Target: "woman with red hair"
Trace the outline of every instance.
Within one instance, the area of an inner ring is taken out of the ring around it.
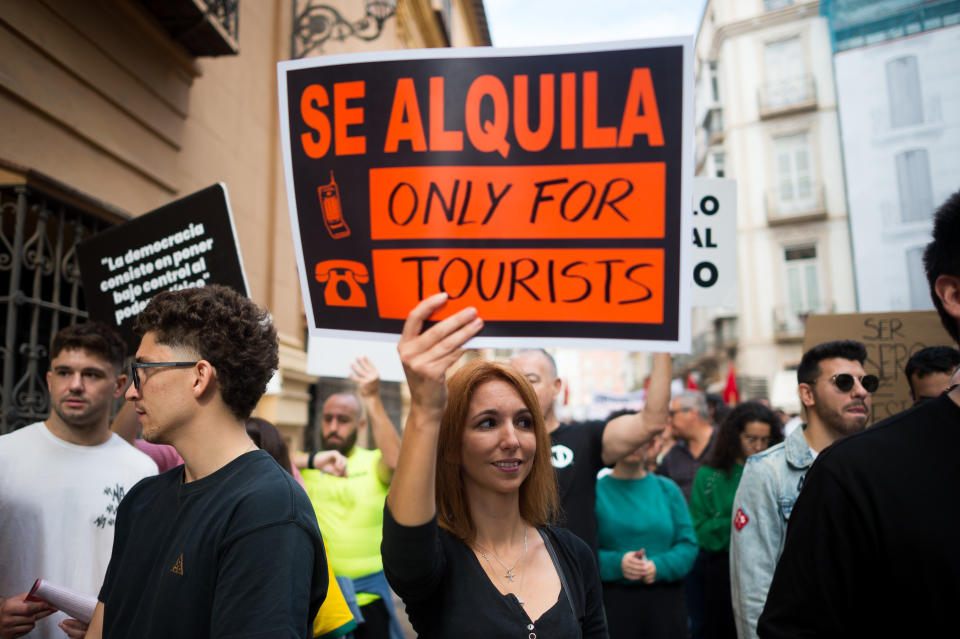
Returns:
[[[421,302],[407,317],[399,347],[412,399],[397,466],[386,504],[382,550],[385,572],[392,587],[405,602],[411,623],[422,639],[449,637],[488,639],[507,636],[566,638],[607,637],[599,576],[591,549],[571,532],[549,526],[557,504],[556,485],[550,459],[550,442],[534,390],[520,372],[503,365],[477,360],[464,365],[447,380],[446,372],[463,354],[463,345],[484,326],[475,309],[463,309],[423,331],[424,322],[447,303],[442,293]]]

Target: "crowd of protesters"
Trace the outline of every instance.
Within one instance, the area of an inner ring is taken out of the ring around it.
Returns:
[[[128,367],[123,343],[113,330],[94,321],[66,327],[53,339],[47,381],[50,417],[0,437],[0,639],[71,637],[313,637],[402,638],[406,621],[420,637],[653,637],[929,636],[943,631],[960,596],[960,555],[952,538],[960,518],[949,504],[960,470],[952,456],[960,444],[960,391],[954,382],[960,351],[936,346],[913,353],[904,372],[915,407],[868,427],[878,377],[864,372],[868,351],[855,339],[828,340],[805,351],[796,371],[802,419],[789,421],[759,400],[724,406],[695,390],[671,395],[671,357],[656,353],[643,410],[596,422],[562,423],[554,406],[563,386],[555,361],[546,350],[520,350],[504,363],[464,358],[464,345],[484,328],[475,308],[460,309],[435,324],[426,320],[450,303],[445,293],[426,298],[408,314],[398,348],[411,397],[402,437],[383,406],[378,370],[362,355],[351,366],[356,392],[336,393],[323,400],[320,450],[292,450],[273,424],[251,415],[278,363],[277,335],[265,310],[229,288],[213,285],[157,294],[135,320],[141,343]],[[960,197],[957,192],[939,209],[924,260],[932,298],[950,337],[960,341]],[[30,592],[36,578],[97,597],[92,615],[68,614]],[[357,439],[369,427],[375,449],[364,449]],[[127,402],[110,423],[114,401],[125,395]]]

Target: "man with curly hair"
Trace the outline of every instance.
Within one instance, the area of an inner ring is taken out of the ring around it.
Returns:
[[[226,637],[310,637],[314,618],[326,594],[328,576],[322,542],[311,504],[303,490],[266,452],[259,450],[246,434],[245,424],[278,364],[277,336],[269,316],[251,301],[227,287],[215,285],[161,293],[152,299],[135,321],[134,328],[143,337],[132,370],[133,383],[125,396],[134,404],[146,440],[175,446],[185,464],[135,486],[119,506],[113,552],[87,637],[189,638]]]
[[[946,637],[956,632],[956,606],[960,598],[960,557],[956,537],[960,522],[955,495],[960,482],[960,467],[956,457],[960,444],[960,389],[954,388],[831,446],[819,456],[809,473],[791,516],[784,547],[759,624],[759,637]],[[955,341],[960,340],[960,190],[945,202],[935,215],[931,242],[925,248],[924,264],[932,298],[945,328]]]

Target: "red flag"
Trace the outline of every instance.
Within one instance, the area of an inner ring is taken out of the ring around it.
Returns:
[[[737,386],[735,370],[733,363],[731,363],[729,369],[725,387],[722,396],[725,403],[729,405],[736,405],[740,400],[740,394]]]
[[[688,373],[686,381],[686,388],[689,390],[700,390],[700,389],[693,377],[692,373]]]

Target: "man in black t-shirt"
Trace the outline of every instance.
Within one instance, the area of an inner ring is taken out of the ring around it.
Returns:
[[[519,351],[511,361],[513,366],[525,374],[536,392],[552,444],[552,462],[557,474],[561,511],[558,523],[574,532],[597,552],[597,528],[594,508],[597,473],[604,467],[613,465],[662,431],[666,425],[671,369],[670,356],[666,354],[654,354],[654,365],[643,413],[620,416],[607,423],[597,421],[582,423],[560,423],[553,407],[562,387],[553,358],[543,349]]]
[[[152,299],[136,319],[134,329],[143,336],[131,371],[133,383],[125,395],[133,402],[146,440],[175,446],[185,464],[138,483],[124,498],[117,511],[113,551],[87,638],[204,639],[212,636],[311,638],[313,621],[326,594],[328,576],[322,540],[308,496],[266,452],[259,450],[246,434],[245,423],[278,363],[277,334],[267,313],[230,288],[215,285],[161,293]]]
[[[956,493],[960,480],[957,452],[960,447],[960,388],[955,388],[838,442],[822,451],[806,476],[802,490],[791,512],[784,548],[757,628],[760,638],[815,636],[820,637],[928,637],[948,635],[956,624],[955,606],[960,599],[960,552],[955,534],[960,527]],[[960,341],[960,192],[954,193],[938,211],[934,219],[933,239],[924,252],[924,263],[931,293],[942,322],[954,341]]]

